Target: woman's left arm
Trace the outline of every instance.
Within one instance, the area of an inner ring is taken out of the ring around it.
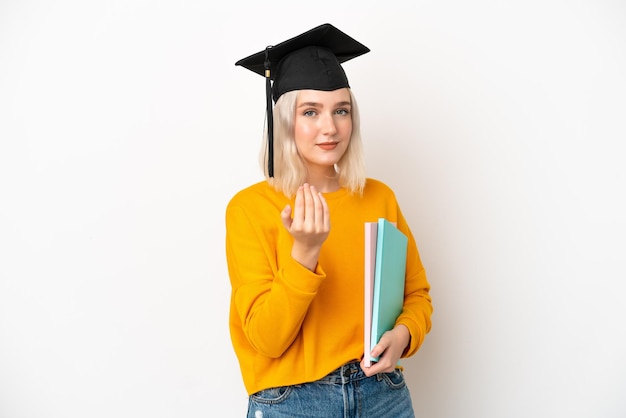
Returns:
[[[430,288],[415,240],[399,208],[396,226],[408,236],[407,261],[405,283],[404,305],[393,329],[383,334],[379,342],[372,350],[372,357],[379,357],[379,361],[363,371],[369,376],[379,373],[393,371],[401,357],[408,357],[412,355],[419,349],[426,335],[431,330],[431,317],[433,310],[430,294]]]

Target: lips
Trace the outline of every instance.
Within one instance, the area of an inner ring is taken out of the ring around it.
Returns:
[[[338,142],[324,142],[326,143],[321,143],[317,144],[317,146],[325,150],[331,150],[335,149],[338,145]]]

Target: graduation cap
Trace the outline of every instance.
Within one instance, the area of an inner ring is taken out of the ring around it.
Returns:
[[[347,77],[342,67],[341,63],[369,52],[368,48],[330,24],[323,24],[297,36],[274,46],[268,46],[264,50],[237,61],[235,65],[244,67],[266,78],[266,97],[268,133],[268,176],[273,178],[273,107],[272,98],[275,103],[282,94],[291,91],[305,89],[331,91],[349,86]]]

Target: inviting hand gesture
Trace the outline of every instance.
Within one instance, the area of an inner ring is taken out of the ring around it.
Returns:
[[[328,236],[330,229],[330,219],[328,206],[322,194],[313,187],[306,183],[298,189],[295,200],[295,207],[293,210],[288,204],[281,213],[282,223],[295,240],[292,249],[292,257],[297,261],[312,271],[316,268],[321,246]]]

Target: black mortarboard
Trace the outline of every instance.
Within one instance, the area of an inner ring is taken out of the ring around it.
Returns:
[[[275,103],[282,94],[289,91],[307,89],[330,91],[349,86],[346,75],[340,64],[370,51],[367,47],[347,35],[330,24],[324,24],[274,46],[268,46],[265,50],[237,61],[235,65],[241,66],[266,77],[266,96],[268,135],[268,176],[273,178],[273,126],[272,97]]]

